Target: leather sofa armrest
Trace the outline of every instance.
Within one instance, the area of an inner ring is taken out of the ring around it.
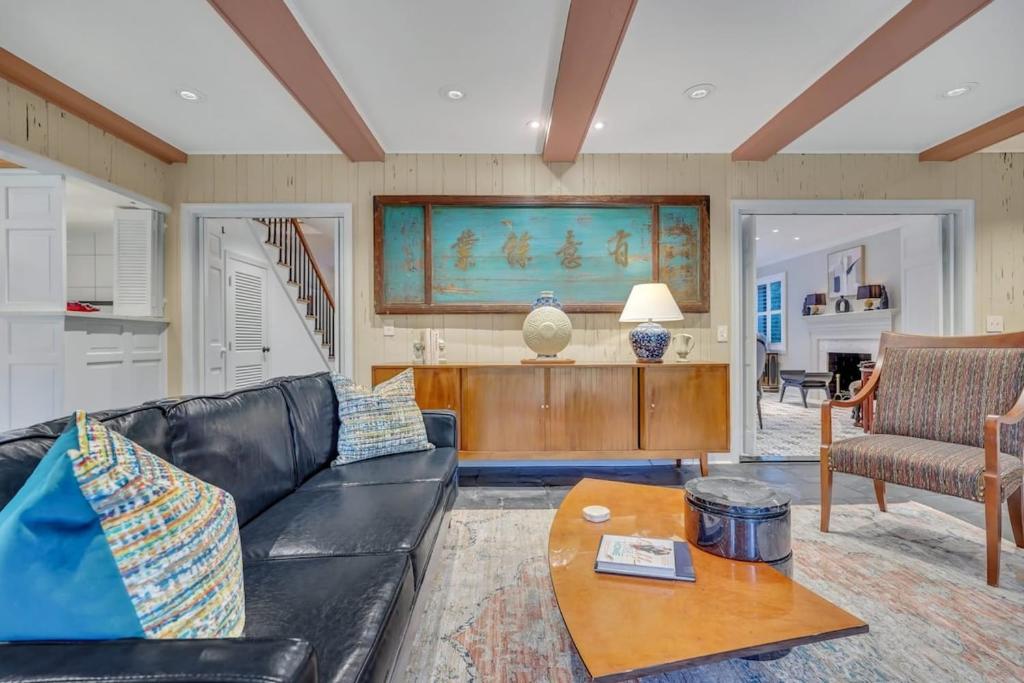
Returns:
[[[436,447],[440,448],[447,447],[458,449],[458,434],[456,418],[454,411],[446,410],[422,410],[428,441]]]
[[[65,681],[108,683],[195,683],[199,681],[216,681],[220,683],[317,683],[316,658],[312,647],[307,641],[292,639],[132,640],[11,643],[0,645],[0,680],[4,683],[23,683]]]

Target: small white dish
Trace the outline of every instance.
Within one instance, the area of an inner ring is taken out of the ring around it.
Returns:
[[[606,507],[598,505],[593,505],[583,508],[582,512],[584,519],[591,522],[598,523],[607,521],[610,517],[610,510]]]

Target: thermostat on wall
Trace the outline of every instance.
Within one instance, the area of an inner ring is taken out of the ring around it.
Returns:
[[[610,510],[606,507],[598,505],[592,505],[583,508],[582,512],[584,518],[588,521],[597,523],[607,521],[610,517]]]

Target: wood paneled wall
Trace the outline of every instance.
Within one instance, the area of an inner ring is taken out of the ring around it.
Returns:
[[[729,200],[736,198],[842,199],[965,198],[977,201],[977,252],[976,315],[979,330],[987,314],[1003,314],[1007,329],[1024,329],[1024,154],[976,154],[954,163],[919,163],[914,155],[779,155],[766,162],[731,162],[727,155],[585,155],[573,164],[545,164],[535,155],[398,155],[388,155],[384,163],[353,163],[338,155],[192,156],[188,164],[172,170],[172,206],[182,202],[352,202],[354,212],[355,270],[355,340],[356,380],[368,383],[371,364],[409,360],[413,339],[423,327],[441,328],[451,361],[517,361],[527,353],[520,336],[520,315],[427,315],[387,316],[397,329],[394,337],[383,336],[384,319],[372,313],[372,195],[383,193],[522,194],[709,194],[711,198],[711,313],[690,315],[672,328],[696,336],[695,358],[722,361],[729,360],[729,345],[715,343],[715,327],[729,323]],[[616,314],[573,315],[573,342],[565,354],[581,360],[629,361],[628,325],[619,325]],[[177,217],[169,223],[167,287],[171,317],[178,312]],[[178,340],[172,338],[171,383],[173,392],[180,360]]]
[[[111,183],[161,202],[167,202],[168,176],[170,166],[35,95],[5,80],[0,79],[0,138],[24,149],[60,162]]]

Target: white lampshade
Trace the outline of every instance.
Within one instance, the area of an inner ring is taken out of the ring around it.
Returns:
[[[632,289],[620,318],[620,322],[673,321],[683,320],[684,318],[667,285],[663,283],[635,284]]]

